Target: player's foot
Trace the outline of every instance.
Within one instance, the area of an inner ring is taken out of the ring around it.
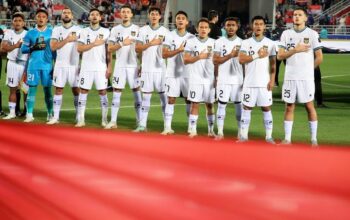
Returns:
[[[265,141],[270,144],[276,144],[273,138],[272,137],[270,138],[266,138]]]
[[[47,122],[51,121],[52,118],[53,120],[53,115],[51,114],[47,114]]]
[[[216,135],[214,131],[209,131],[208,133],[208,137],[216,137]]]
[[[16,118],[16,115],[15,114],[11,114],[11,113],[2,119],[7,120],[8,120]]]
[[[215,136],[215,140],[220,141],[218,140],[223,140],[224,138],[224,137],[223,133],[219,133]]]
[[[146,127],[142,126],[138,126],[134,131],[133,129],[133,132],[138,133],[142,132],[146,132],[147,131]]]
[[[111,121],[111,122],[108,123],[105,127],[105,129],[113,129],[117,128],[117,126],[116,122]]]
[[[196,131],[192,131],[189,133],[189,137],[192,138],[196,137],[197,136],[197,132]]]
[[[102,127],[106,127],[108,123],[108,121],[106,120],[102,120],[101,125]]]
[[[164,129],[162,133],[160,134],[163,135],[170,135],[175,133],[174,130],[170,129]]]
[[[33,116],[29,116],[27,115],[25,120],[24,121],[25,123],[29,123],[34,121],[34,117]]]
[[[18,111],[14,114],[18,117],[22,114],[20,111]]]
[[[244,137],[240,135],[237,141],[235,142],[239,143],[243,143],[248,141],[248,138]]]
[[[280,144],[281,145],[291,145],[292,144],[291,141],[287,140],[283,140]]]
[[[51,125],[58,124],[59,122],[59,120],[55,118],[52,118],[51,120],[46,123],[46,124]]]
[[[6,113],[5,112],[1,110],[0,112],[0,116],[6,116]]]
[[[314,147],[318,147],[318,143],[317,140],[311,140],[311,146]]]
[[[75,126],[76,127],[84,127],[85,126],[85,122],[82,120],[80,120],[80,122],[79,120]]]

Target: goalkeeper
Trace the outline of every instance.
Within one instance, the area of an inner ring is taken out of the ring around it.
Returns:
[[[29,57],[27,73],[27,83],[29,86],[27,101],[27,111],[26,118],[24,122],[30,122],[34,121],[33,112],[35,102],[35,98],[39,82],[40,80],[44,90],[46,107],[47,107],[48,115],[47,119],[50,120],[53,114],[53,102],[51,89],[52,83],[53,54],[50,47],[50,40],[52,32],[52,29],[47,26],[48,18],[48,14],[46,10],[42,9],[38,9],[35,16],[36,22],[36,26],[33,30],[28,31],[23,40],[23,43],[21,47],[22,54],[29,54]]]

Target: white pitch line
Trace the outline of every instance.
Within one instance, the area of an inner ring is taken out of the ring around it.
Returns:
[[[341,74],[337,75],[332,75],[320,77],[323,79],[330,78],[339,77],[346,76],[350,75],[350,74]]]
[[[332,86],[342,88],[349,88],[350,90],[350,86],[341,85],[337,84],[323,82],[321,83],[325,85]]]

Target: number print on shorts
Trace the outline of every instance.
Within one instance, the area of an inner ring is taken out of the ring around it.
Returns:
[[[286,98],[290,98],[291,94],[289,93],[292,91],[285,89],[284,90],[284,97]]]
[[[27,80],[30,81],[34,81],[34,74],[28,74],[27,76]]]
[[[141,81],[141,88],[144,88],[144,81]]]
[[[170,90],[170,85],[166,85],[167,89],[167,92],[171,91]]]
[[[195,91],[190,91],[190,96],[193,100],[194,99],[196,95]]]
[[[223,98],[223,94],[224,92],[225,91],[221,90],[219,92],[219,98]]]
[[[14,78],[8,78],[8,82],[12,84],[13,84],[14,80]]]
[[[81,78],[80,83],[82,85],[84,85],[84,78]]]
[[[113,77],[113,81],[117,84],[119,84],[119,77]]]
[[[250,96],[249,94],[244,94],[243,97],[243,101],[245,102],[249,102]]]

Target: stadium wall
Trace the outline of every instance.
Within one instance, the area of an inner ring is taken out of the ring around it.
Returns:
[[[169,3],[170,10],[173,14],[173,16],[175,16],[176,12],[180,10],[185,10],[189,17],[189,20],[195,23],[201,16],[202,8],[202,1],[197,1],[179,0],[168,0],[168,5]],[[173,19],[174,22],[174,17]]]

